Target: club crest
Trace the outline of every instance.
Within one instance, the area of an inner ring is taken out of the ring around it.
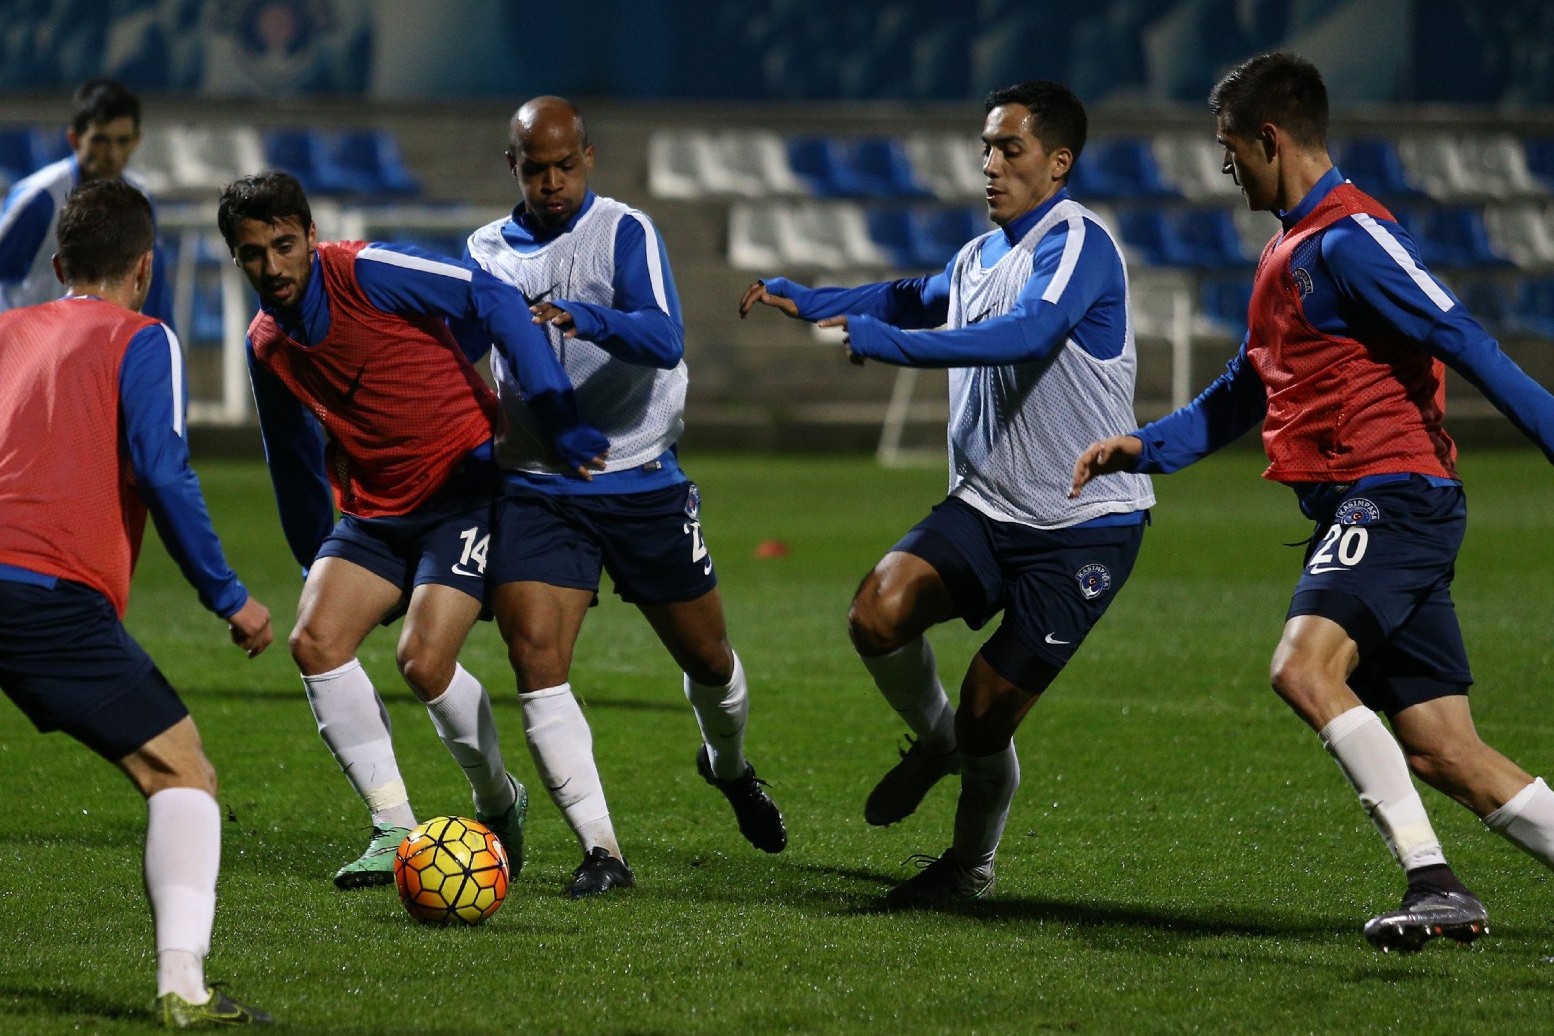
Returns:
[[[693,482],[689,484],[685,507],[685,515],[694,520],[699,519],[700,501],[699,487]]]
[[[1088,600],[1097,598],[1109,590],[1112,584],[1112,579],[1108,569],[1103,565],[1097,563],[1084,566],[1075,574],[1083,597]]]
[[[1379,508],[1367,498],[1350,498],[1341,503],[1337,511],[1339,525],[1350,526],[1359,526],[1366,525],[1379,521],[1381,517]]]
[[[1309,272],[1302,268],[1297,267],[1291,271],[1299,296],[1303,298],[1311,294],[1313,290],[1313,282]]]

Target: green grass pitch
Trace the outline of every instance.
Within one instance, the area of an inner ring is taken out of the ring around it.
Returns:
[[[949,845],[954,786],[943,784],[908,822],[877,831],[861,820],[862,799],[894,757],[902,731],[849,650],[844,617],[856,581],[944,491],[941,469],[885,471],[862,459],[690,456],[704,494],[704,521],[754,700],[747,749],[789,820],[790,848],[773,858],[744,845],[722,799],[693,772],[697,732],[675,669],[636,612],[607,593],[586,624],[573,676],[591,723],[616,826],[640,887],[599,901],[567,902],[558,894],[580,851],[535,780],[502,647],[488,623],[477,628],[463,660],[491,689],[511,768],[532,787],[529,860],[501,912],[479,929],[436,930],[411,923],[390,888],[339,893],[329,875],[366,844],[366,816],[319,740],[284,644],[298,590],[260,464],[234,461],[199,466],[218,526],[241,575],[274,612],[280,642],[260,660],[245,662],[149,536],[128,621],[189,702],[223,780],[224,855],[211,975],[280,1019],[279,1031],[318,1033],[1308,1033],[1547,1033],[1554,1025],[1554,885],[1549,874],[1434,791],[1424,793],[1453,864],[1490,905],[1492,934],[1470,950],[1435,944],[1416,956],[1380,956],[1362,942],[1360,923],[1397,902],[1401,880],[1335,765],[1267,687],[1267,665],[1300,558],[1289,543],[1309,534],[1287,490],[1261,482],[1257,454],[1235,450],[1156,484],[1160,500],[1134,579],[1017,738],[1024,774],[999,860],[1000,898],[965,914],[880,914],[871,905],[917,854]],[[8,788],[0,841],[0,1025],[6,1033],[148,1031],[154,955],[139,875],[144,808],[119,773],[61,736],[40,737],[10,704],[0,705],[0,772]],[[1551,471],[1536,453],[1467,453],[1471,520],[1455,591],[1477,674],[1474,709],[1483,736],[1534,772],[1553,773]],[[376,633],[362,653],[390,708],[402,767],[420,816],[470,812],[466,785],[392,665],[393,630]],[[947,625],[933,637],[948,683],[955,683],[981,638]],[[754,557],[764,539],[786,541],[788,557]]]

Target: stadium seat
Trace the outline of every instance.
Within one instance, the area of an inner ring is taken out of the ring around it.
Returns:
[[[897,205],[870,206],[865,213],[866,228],[874,245],[890,258],[892,266],[902,270],[914,268],[918,265],[914,258],[911,213],[908,208]]]
[[[1185,197],[1196,202],[1238,198],[1240,191],[1230,176],[1223,173],[1223,149],[1211,138],[1199,133],[1188,134],[1178,132],[1160,134],[1153,138],[1152,145],[1163,179]]]
[[[910,221],[912,259],[915,266],[935,270],[942,269],[966,242],[986,232],[991,228],[984,211],[973,207],[958,206],[947,208],[927,207],[912,210]]]
[[[10,183],[22,178],[34,171],[37,166],[32,144],[32,130],[27,127],[0,127],[0,174]]]
[[[324,195],[353,193],[360,189],[362,181],[339,165],[334,156],[334,150],[325,132],[314,128],[272,128],[265,132],[263,142],[267,165],[290,173],[298,179],[308,193]]]
[[[1444,133],[1416,133],[1402,136],[1397,143],[1397,151],[1409,182],[1416,184],[1427,194],[1437,201],[1448,202],[1489,197],[1485,181],[1473,175],[1464,158],[1462,146],[1454,136]]]
[[[421,194],[422,184],[405,165],[396,136],[387,129],[370,128],[341,131],[334,139],[332,150],[336,165],[355,181],[355,190],[360,193],[399,197],[410,197]]]
[[[1518,266],[1527,269],[1554,266],[1554,210],[1547,205],[1524,204],[1490,205],[1484,212],[1486,230],[1496,252],[1505,256]]]
[[[900,198],[931,197],[932,192],[915,180],[910,160],[903,144],[895,138],[870,137],[849,141],[828,137],[805,137],[790,138],[787,145],[789,164],[794,173],[809,185],[811,192],[818,197]]]
[[[750,204],[741,203],[731,206],[729,220],[728,258],[730,265],[737,269],[767,273],[781,269],[785,261],[779,228],[782,206],[766,204]]]
[[[1546,276],[1521,280],[1514,301],[1514,311],[1508,321],[1508,330],[1526,333],[1546,338],[1554,338],[1554,277]]]
[[[1252,287],[1252,279],[1244,276],[1214,277],[1204,279],[1200,288],[1201,313],[1206,323],[1218,332],[1238,336],[1245,332]]]
[[[187,124],[169,127],[159,135],[162,140],[172,188],[192,191],[216,190],[238,178],[258,172],[268,166],[263,144],[257,131],[250,126],[230,126]]]
[[[1554,192],[1554,138],[1535,138],[1523,141],[1526,162],[1529,172],[1542,186],[1545,191]]]
[[[1513,328],[1516,308],[1514,289],[1496,277],[1477,277],[1464,280],[1454,286],[1455,293],[1475,318],[1492,333],[1498,333]]]
[[[1382,200],[1418,200],[1427,198],[1428,194],[1410,181],[1396,146],[1390,139],[1382,137],[1353,138],[1337,147],[1336,164],[1344,176],[1352,181],[1362,190]]]
[[[986,179],[982,172],[981,143],[976,137],[947,134],[910,134],[902,144],[912,168],[915,181],[925,187],[942,201],[953,202],[982,197],[985,189]]]
[[[700,176],[700,164],[696,141],[697,131],[659,130],[650,135],[648,149],[648,175],[650,192],[656,197],[687,200],[701,197],[708,192]]]
[[[1223,207],[1186,209],[1177,218],[1178,236],[1199,265],[1214,268],[1249,267],[1255,260],[1255,255],[1248,252],[1244,246],[1231,211]]]
[[[1421,206],[1399,209],[1394,213],[1399,223],[1414,238],[1422,261],[1429,266],[1464,268],[1493,268],[1511,266],[1510,259],[1496,251],[1485,228],[1483,217],[1478,209],[1464,206]]]
[[[1470,174],[1480,181],[1484,192],[1495,198],[1503,200],[1522,200],[1548,195],[1549,191],[1533,175],[1528,165],[1527,155],[1521,140],[1508,133],[1465,137],[1461,151],[1464,163]]]
[[[1165,181],[1148,138],[1122,138],[1093,140],[1085,148],[1070,177],[1070,186],[1075,197],[1082,201],[1089,198],[1127,200],[1180,198],[1183,194]]]
[[[720,193],[742,193],[760,196],[797,197],[809,194],[808,185],[795,174],[789,163],[787,146],[782,137],[774,131],[724,131],[702,143],[703,181],[716,186]]]

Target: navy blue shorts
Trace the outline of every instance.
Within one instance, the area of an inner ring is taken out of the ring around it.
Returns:
[[[187,709],[147,654],[128,634],[110,603],[99,591],[61,578],[52,588],[0,579],[0,687],[40,731],[64,731],[107,760],[117,762],[188,716]]]
[[[318,557],[338,557],[359,566],[400,587],[407,598],[414,588],[427,583],[457,588],[477,600],[483,600],[495,469],[487,459],[467,458],[442,490],[420,507],[406,515],[370,518],[343,515],[318,552]]]
[[[1319,615],[1340,624],[1358,646],[1361,660],[1349,684],[1367,707],[1392,714],[1417,703],[1452,694],[1465,694],[1473,679],[1450,591],[1456,556],[1466,528],[1466,500],[1461,485],[1437,486],[1418,475],[1365,480],[1341,499],[1331,516],[1318,524],[1287,615]]]
[[[1144,523],[1046,530],[991,519],[953,496],[943,501],[892,548],[918,556],[932,566],[951,592],[956,614],[973,629],[981,629],[1002,609],[1005,619],[980,653],[1009,682],[1038,693],[1068,662],[1129,577],[1141,545]]]
[[[692,601],[717,587],[716,571],[701,532],[699,490],[693,482],[630,494],[589,495],[552,495],[517,485],[506,485],[499,496],[493,519],[490,586],[529,581],[598,592],[602,572],[607,572],[620,599],[640,606]]]

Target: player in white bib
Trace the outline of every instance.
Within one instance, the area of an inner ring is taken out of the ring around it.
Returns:
[[[743,836],[765,852],[781,852],[787,841],[783,820],[742,751],[749,705],[745,675],[728,639],[713,563],[701,533],[699,491],[679,466],[677,452],[687,381],[680,308],[663,243],[646,215],[587,189],[595,154],[577,108],[559,97],[539,97],[524,104],[511,119],[508,164],[523,197],[513,214],[476,230],[467,241],[470,259],[523,292],[574,386],[581,415],[611,443],[604,466],[584,480],[555,462],[534,431],[536,418],[518,379],[493,352],[493,367],[509,428],[498,449],[503,484],[493,519],[488,579],[491,603],[515,668],[527,739],[538,773],[580,842],[585,855],[565,891],[573,899],[635,884],[616,838],[592,750],[591,731],[568,682],[575,640],[607,570],[620,598],[638,606],[685,675],[684,688],[703,735],[695,760],[699,774],[728,798]]]
[[[988,216],[998,228],[965,244],[944,270],[931,276],[848,288],[810,289],[778,277],[757,281],[740,300],[742,317],[759,302],[794,317],[845,328],[850,360],[950,369],[949,495],[877,564],[854,597],[849,619],[852,642],[880,690],[916,738],[866,799],[865,819],[886,826],[912,814],[938,779],[958,771],[962,780],[951,847],[886,895],[886,905],[908,907],[976,900],[992,893],[996,852],[1020,776],[1012,736],[1027,712],[1065,665],[1131,573],[1154,494],[1146,476],[1109,484],[1106,497],[1069,500],[1070,449],[1089,442],[1091,429],[1130,427],[1136,360],[1125,269],[1119,247],[1094,214],[1069,198],[1065,182],[1085,142],[1087,119],[1079,100],[1062,85],[1035,80],[997,91],[988,98],[982,135]],[[962,683],[959,708],[950,704],[924,633],[932,626],[958,617],[978,630],[1001,610],[1004,620],[975,657]]]

